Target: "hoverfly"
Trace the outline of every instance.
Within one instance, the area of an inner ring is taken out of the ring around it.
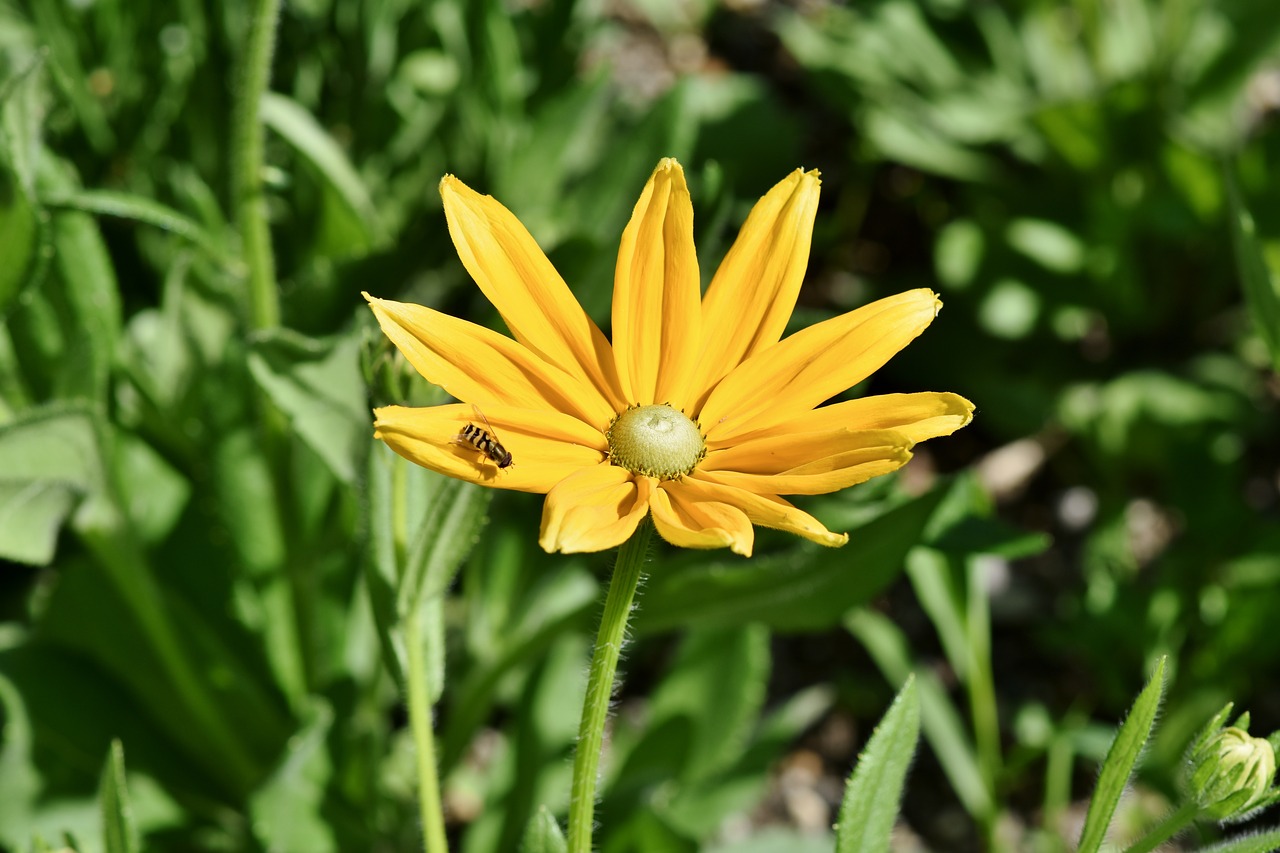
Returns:
[[[499,470],[513,466],[513,456],[496,437],[497,433],[479,408],[473,404],[473,409],[486,424],[487,430],[470,423],[466,424],[459,435],[453,438],[454,443],[468,445],[481,453],[484,458],[494,463]]]

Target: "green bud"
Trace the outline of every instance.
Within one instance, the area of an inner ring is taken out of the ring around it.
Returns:
[[[1198,744],[1191,753],[1190,790],[1200,804],[1204,816],[1217,820],[1227,820],[1244,816],[1269,796],[1276,769],[1275,751],[1267,740],[1250,736],[1244,727],[1232,726],[1219,730]]]

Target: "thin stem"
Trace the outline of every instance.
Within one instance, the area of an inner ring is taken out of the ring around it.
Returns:
[[[1200,810],[1198,805],[1194,800],[1186,803],[1170,814],[1158,825],[1139,841],[1126,849],[1125,853],[1149,853],[1190,825]]]
[[[248,276],[248,315],[251,329],[267,329],[279,325],[279,308],[274,263],[262,184],[264,133],[259,119],[260,104],[269,80],[280,0],[254,0],[243,60],[236,92],[233,119],[232,157],[234,204]]]
[[[590,853],[596,789],[604,732],[618,662],[633,601],[640,581],[652,527],[646,519],[619,551],[609,586],[602,618],[592,658],[574,762],[568,826],[568,853]]]
[[[432,712],[429,688],[427,681],[427,666],[424,654],[424,640],[420,617],[420,609],[415,609],[403,621],[407,659],[407,686],[410,724],[416,749],[420,812],[422,821],[423,847],[425,853],[448,853],[441,800],[432,721]]]

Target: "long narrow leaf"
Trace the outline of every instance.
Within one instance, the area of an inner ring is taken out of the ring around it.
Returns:
[[[936,675],[924,669],[916,674],[920,700],[923,731],[947,778],[968,813],[977,819],[986,819],[994,813],[994,800],[981,772],[974,747],[966,735],[961,718]],[[879,614],[866,610],[858,610],[846,617],[845,626],[867,649],[881,671],[892,684],[905,681],[913,666],[905,636],[893,623]]]
[[[920,730],[920,710],[915,680],[910,676],[877,727],[860,757],[847,787],[839,817],[836,853],[875,853],[888,850],[909,766],[914,756]]]
[[[1227,840],[1200,850],[1199,853],[1270,853],[1280,848],[1280,828],[1276,828]]]
[[[126,784],[123,748],[120,740],[112,740],[101,783],[99,797],[103,820],[104,846],[106,853],[138,853],[140,847],[138,833],[128,795]]]
[[[1095,853],[1100,849],[1118,803],[1151,733],[1163,693],[1166,660],[1162,656],[1150,681],[1138,697],[1117,734],[1102,765],[1097,785],[1090,803],[1077,853]]]
[[[193,219],[165,205],[148,198],[127,193],[103,190],[77,190],[68,192],[45,192],[40,199],[48,207],[54,209],[66,209],[136,221],[170,232],[189,241],[202,250],[214,261],[225,263],[228,256],[227,250],[218,238]]]
[[[1246,301],[1260,334],[1267,346],[1275,368],[1280,371],[1280,278],[1269,266],[1261,248],[1252,216],[1244,204],[1232,168],[1225,168],[1224,177],[1230,209],[1230,221],[1233,244]]]

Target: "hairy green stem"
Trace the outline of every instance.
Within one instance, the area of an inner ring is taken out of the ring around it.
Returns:
[[[423,844],[424,853],[448,853],[440,792],[432,718],[432,711],[424,647],[424,639],[419,608],[415,609],[403,622],[407,662],[407,688],[410,723],[416,751]]]
[[[574,761],[567,838],[569,853],[590,853],[597,780],[605,727],[619,658],[633,601],[640,581],[652,528],[647,518],[620,548],[608,589],[605,606],[592,657]]]
[[[1126,849],[1125,853],[1150,853],[1166,841],[1179,833],[1190,825],[1200,810],[1198,804],[1193,800],[1186,803],[1170,814],[1144,837],[1140,840]]]
[[[247,295],[249,324],[254,329],[268,329],[279,325],[279,308],[273,257],[262,182],[264,134],[259,118],[260,103],[268,84],[281,0],[254,0],[251,6],[251,18],[235,95],[232,135],[233,204],[242,242],[243,258],[247,268]]]

